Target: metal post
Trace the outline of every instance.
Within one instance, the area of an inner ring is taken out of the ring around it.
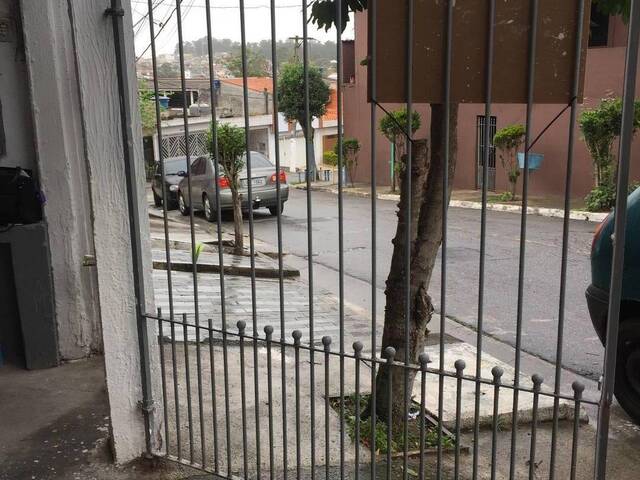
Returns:
[[[626,57],[624,90],[622,104],[622,120],[618,161],[617,198],[616,200],[612,266],[604,364],[604,376],[597,427],[595,470],[595,479],[602,479],[606,478],[606,464],[610,416],[613,399],[619,328],[619,318],[624,264],[627,205],[627,196],[632,142],[634,131],[635,101],[635,85],[637,72],[640,25],[640,7],[637,1],[633,0],[631,4],[629,31]]]
[[[155,436],[154,421],[154,405],[151,382],[149,344],[147,326],[145,322],[145,314],[146,304],[144,282],[144,270],[140,231],[140,215],[138,201],[137,176],[135,165],[133,124],[132,119],[132,109],[130,99],[130,85],[123,20],[125,14],[121,0],[112,0],[110,8],[105,13],[112,17],[116,60],[116,70],[119,89],[120,118],[128,207],[135,301],[136,301],[136,318],[140,359],[142,398],[141,406],[144,418],[145,432],[146,455],[150,457],[153,451],[151,440]]]

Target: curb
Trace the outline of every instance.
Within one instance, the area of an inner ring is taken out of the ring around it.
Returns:
[[[608,216],[609,212],[591,212],[579,210],[570,210],[570,219],[577,220],[600,223]],[[555,218],[564,218],[564,210],[557,208],[535,207],[527,207],[527,214]],[[515,213],[522,213],[522,207],[518,205],[512,205],[497,203],[487,203],[487,210]],[[482,202],[459,200],[450,200],[450,207],[471,209],[478,210],[482,209]],[[377,194],[375,198],[382,200],[399,201],[399,194]],[[337,195],[338,191],[337,188],[327,187],[312,187],[312,190],[328,192]],[[370,193],[357,191],[345,191],[347,195],[362,197],[370,197]],[[294,188],[306,190],[306,185],[302,184],[297,184]]]
[[[223,270],[226,275],[230,275],[252,277],[252,269],[249,267],[242,266],[224,265]],[[268,268],[256,266],[254,269],[256,278],[265,278],[274,279],[279,278],[279,269],[275,268]],[[197,265],[197,273],[220,273],[221,270],[220,265],[201,263]],[[188,272],[193,272],[193,264],[186,262],[181,262],[171,261],[170,265],[173,271]],[[298,269],[283,268],[283,274],[284,278],[298,277],[300,273]],[[167,270],[167,262],[154,260],[153,263],[153,269],[160,270]]]

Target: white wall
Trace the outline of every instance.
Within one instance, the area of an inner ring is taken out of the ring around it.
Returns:
[[[91,299],[99,302],[90,319],[101,324],[110,418],[110,429],[116,462],[126,462],[140,456],[145,451],[145,431],[142,413],[138,404],[142,399],[140,358],[126,187],[112,19],[104,14],[109,1],[100,0],[22,0],[22,13],[27,47],[40,170],[51,201],[45,211],[50,227],[52,253],[60,256],[61,273],[66,268],[74,280],[67,284],[53,274],[58,296],[73,306],[85,292],[83,272],[92,272],[96,281],[96,288]],[[126,92],[134,108],[132,121],[134,153],[144,268],[143,277],[147,303],[141,306],[146,312],[154,312],[151,278],[150,242],[147,217],[144,166],[134,67],[133,36],[130,5],[123,1],[125,9],[126,50],[130,83]],[[156,344],[151,343],[151,376],[154,380],[154,395],[160,412],[162,408],[157,379],[160,379]],[[152,417],[153,432],[152,449],[161,449],[161,430]],[[98,266],[83,269],[81,255],[86,252],[95,254]],[[86,232],[91,232],[91,243],[81,244]],[[84,328],[88,323],[70,313]],[[149,327],[149,339],[154,343],[153,327]],[[75,329],[66,335],[74,337]]]

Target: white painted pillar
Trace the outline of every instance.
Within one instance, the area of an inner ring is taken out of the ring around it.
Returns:
[[[111,432],[116,461],[120,463],[139,457],[145,451],[145,442],[143,416],[138,404],[142,399],[140,369],[126,189],[112,21],[104,12],[111,2],[104,0],[21,0],[26,37],[32,39],[30,66],[34,71],[41,67],[34,64],[43,61],[52,67],[47,77],[31,78],[34,103],[34,118],[45,114],[47,96],[67,90],[70,100],[64,107],[58,122],[77,135],[65,137],[68,149],[50,159],[53,178],[60,178],[56,168],[63,168],[68,160],[66,153],[70,151],[83,158],[89,181],[80,175],[69,194],[80,196],[85,189],[90,200],[82,206],[83,214],[93,219],[93,241],[97,263],[95,269],[99,307],[98,313],[102,328],[107,389],[110,408]],[[145,189],[144,163],[139,115],[136,106],[133,119],[135,159],[139,193],[141,235],[143,243],[147,312],[154,312],[149,235]],[[131,12],[127,3],[124,20],[126,27],[130,85],[129,93],[132,105],[137,106]],[[44,150],[55,135],[54,125],[42,123],[43,130],[38,129],[39,149]],[[154,399],[162,400],[158,394],[159,364],[157,358],[151,358],[152,376],[154,380]],[[160,449],[162,428],[156,425],[152,448]],[[157,341],[151,327],[149,336],[151,353],[158,355]],[[64,241],[72,241],[73,232],[62,232],[60,250],[67,251]],[[80,293],[77,287],[72,287],[66,294],[69,298]],[[45,57],[55,54],[48,64]]]

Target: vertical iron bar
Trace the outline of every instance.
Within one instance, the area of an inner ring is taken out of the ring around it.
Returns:
[[[180,460],[182,458],[181,427],[179,403],[179,389],[177,369],[177,356],[176,347],[175,324],[172,320],[170,323],[171,340],[172,360],[172,368],[175,406],[176,426],[176,432],[177,456]]]
[[[461,445],[460,439],[461,429],[461,395],[463,375],[467,364],[462,360],[460,359],[455,362],[454,366],[456,371],[456,391],[455,436],[455,447],[454,476],[455,480],[459,478],[460,457]]]
[[[301,480],[301,434],[300,401],[300,342],[302,334],[300,330],[295,330],[291,333],[294,339],[295,371],[295,402],[296,412],[295,416],[296,448],[296,479]]]
[[[343,147],[341,86],[342,78],[342,47],[341,43],[342,27],[342,0],[335,0],[336,12],[337,74],[337,124],[338,136],[337,140],[338,152],[337,158],[338,174],[338,244],[339,250],[338,254],[339,310],[339,339],[340,361],[340,433],[340,480],[344,479],[345,422],[344,417],[344,355],[345,351],[344,338],[344,234],[343,215],[344,207],[343,203],[344,157]],[[356,461],[356,472],[358,466]]]
[[[569,132],[565,186],[563,228],[561,262],[559,303],[558,312],[558,326],[555,367],[554,390],[555,395],[560,394],[561,389],[564,331],[567,272],[571,200],[571,186],[573,167],[573,157],[578,98],[580,83],[581,60],[583,32],[583,23],[585,12],[585,0],[580,0],[576,20],[576,35],[573,78],[571,97],[571,104],[569,124]],[[554,398],[549,480],[555,480],[555,464],[556,460],[560,402],[557,396]]]
[[[576,381],[571,385],[574,393],[574,420],[573,427],[572,448],[570,480],[575,480],[577,468],[577,460],[579,440],[580,406],[583,391],[585,387],[582,383]]]
[[[240,14],[241,52],[243,88],[243,107],[245,131],[247,183],[249,227],[250,265],[250,277],[252,308],[253,344],[254,393],[255,403],[254,414],[255,412],[256,458],[257,478],[261,478],[260,426],[259,398],[258,333],[256,295],[255,248],[253,206],[252,177],[252,166],[250,148],[250,131],[247,62],[245,11],[244,0],[239,0]]]
[[[214,472],[219,473],[219,446],[217,424],[217,410],[216,385],[215,362],[214,352],[213,329],[213,323],[211,317],[208,320],[209,344],[210,377],[211,386],[212,404],[213,430],[214,466]]]
[[[213,152],[212,159],[215,178],[219,178],[218,147],[217,124],[217,103],[215,87],[215,72],[213,60],[214,56],[213,46],[211,10],[210,0],[205,0],[207,31],[207,42],[210,94],[211,98],[212,138],[212,148]],[[227,336],[226,301],[224,268],[220,268],[219,274],[220,288],[221,322],[223,333],[223,371],[225,394],[225,415],[226,453],[228,470],[227,475],[231,475],[230,430],[230,417],[229,413],[230,401],[228,379],[229,375],[228,368],[227,347],[226,349]],[[221,217],[222,216],[219,183],[214,181],[216,212],[216,233],[218,245],[218,259],[220,266],[224,265]]]
[[[355,360],[355,468],[354,479],[359,480],[360,476],[360,417],[361,413],[360,408],[360,373],[361,353],[363,349],[363,344],[357,340],[353,345]]]
[[[387,437],[386,466],[386,480],[391,479],[392,455],[392,438],[393,416],[393,390],[392,386],[393,380],[393,366],[395,354],[395,350],[392,346],[385,349],[386,364],[388,371],[388,377],[387,396],[388,400],[387,405]],[[375,433],[375,429],[372,433],[372,441],[375,445],[376,440]]]
[[[270,480],[275,479],[274,470],[274,439],[273,416],[273,409],[272,405],[273,399],[272,364],[272,344],[273,326],[268,325],[263,328],[266,335],[267,361],[267,384],[268,420],[269,442],[269,476]]]
[[[439,344],[439,371],[440,369],[438,404],[438,422],[437,469],[436,476],[437,480],[442,479],[442,464],[443,450],[442,446],[443,436],[443,425],[442,416],[444,396],[444,378],[441,374],[444,370],[444,345],[446,310],[447,260],[447,249],[448,237],[447,233],[448,219],[449,187],[450,141],[451,90],[451,73],[453,22],[454,1],[450,0],[447,3],[447,14],[444,79],[444,115],[445,119],[444,126],[444,157],[442,195],[442,228],[441,261],[440,321]]]
[[[201,450],[201,464],[203,468],[206,468],[207,463],[206,458],[206,438],[204,426],[204,415],[202,379],[201,345],[200,330],[199,322],[196,326],[196,356],[197,380],[198,402],[199,423]]]
[[[155,432],[153,415],[154,411],[153,391],[151,381],[148,328],[144,315],[146,306],[144,279],[144,270],[140,232],[140,215],[138,203],[137,173],[135,168],[134,139],[132,129],[132,110],[129,93],[130,89],[128,63],[126,55],[126,44],[123,21],[124,12],[121,0],[112,0],[110,12],[112,16],[118,86],[120,91],[119,100],[121,136],[123,153],[129,222],[134,290],[137,334],[140,357],[140,369],[142,397],[142,410],[144,419],[145,435],[145,456],[151,456],[153,452],[152,442]]]
[[[404,246],[405,250],[404,267],[405,307],[404,311],[405,317],[404,327],[405,331],[404,348],[404,359],[405,367],[403,371],[404,376],[403,393],[404,397],[403,424],[403,479],[408,480],[408,432],[409,400],[409,365],[411,360],[409,355],[411,315],[411,249],[412,185],[412,150],[413,80],[413,54],[414,32],[413,28],[414,16],[414,0],[407,0],[406,73],[406,99],[407,107],[406,143],[405,176],[404,180],[408,197],[405,207],[406,211],[405,218],[405,231]]]
[[[182,0],[176,0],[176,15],[180,71],[180,76],[182,96],[182,110],[185,145],[185,153],[187,161],[187,186],[190,236],[191,246],[192,275],[195,321],[195,325],[199,324],[198,281],[194,214],[192,191],[191,168],[191,159],[189,139],[190,135],[189,133],[188,110],[186,89],[185,66],[181,11],[181,4]],[[185,351],[187,340],[185,330]],[[193,450],[193,445],[190,449]]]
[[[625,67],[624,91],[622,102],[622,119],[618,158],[617,196],[616,200],[612,266],[607,321],[603,384],[597,426],[595,475],[598,479],[606,477],[607,450],[610,416],[613,399],[618,342],[620,309],[627,217],[627,198],[631,152],[631,145],[634,133],[635,97],[638,57],[638,49],[640,29],[640,6],[638,1],[631,1],[631,7]]]
[[[162,312],[161,308],[157,308],[158,322],[158,341],[160,358],[161,376],[163,407],[163,413],[164,431],[165,437],[164,442],[166,454],[169,454],[169,438],[168,415],[167,397],[166,376],[163,327]]]
[[[377,39],[377,0],[369,0],[369,13],[371,20],[370,25],[372,42],[370,42],[370,57],[369,77],[371,97],[370,104],[370,132],[371,178],[371,320],[372,324],[371,335],[371,381],[370,416],[372,439],[370,447],[371,464],[370,479],[376,479],[376,447],[373,435],[376,431],[377,421],[376,383],[377,365],[376,359],[377,355],[377,223],[377,162],[376,139],[378,134],[376,122],[376,100],[377,78],[376,73],[377,51],[376,43]]]
[[[183,344],[185,364],[186,389],[187,399],[188,420],[189,438],[190,463],[194,463],[194,439],[193,424],[192,405],[191,392],[190,369],[190,364],[188,344],[187,319],[187,313],[182,313],[183,333]]]
[[[519,396],[522,330],[524,295],[524,288],[526,248],[527,214],[528,205],[529,163],[529,147],[531,138],[535,72],[538,12],[539,0],[532,0],[530,6],[530,14],[528,68],[526,122],[523,183],[521,223],[520,230],[519,255],[518,291],[516,325],[516,347],[514,367],[514,381],[510,462],[509,480],[515,480],[515,467],[518,426],[518,406]]]
[[[152,5],[152,0],[148,0],[148,14],[150,34],[150,42],[152,61],[152,69],[157,137],[158,152],[159,154],[160,173],[162,178],[162,194],[163,228],[164,232],[168,294],[169,306],[169,319],[174,320],[174,314],[173,295],[172,286],[172,266],[169,240],[167,194],[168,196],[165,179],[165,160],[162,148],[162,129],[161,118],[160,93],[158,83],[157,64],[155,36],[154,9],[156,6]]]
[[[430,361],[428,354],[426,352],[422,352],[419,356],[419,360],[421,369],[421,388],[420,413],[419,411],[420,419],[420,450],[419,469],[418,478],[423,480],[425,473],[425,455],[426,415],[426,375],[429,361]]]
[[[278,277],[281,351],[281,377],[282,411],[283,467],[283,480],[287,480],[288,471],[287,450],[287,410],[286,393],[287,389],[286,372],[286,361],[285,333],[284,294],[283,255],[282,241],[281,192],[280,171],[279,124],[278,113],[279,109],[278,96],[277,68],[278,64],[276,44],[276,33],[275,0],[270,0],[271,51],[272,69],[272,82],[273,120],[275,159],[276,170],[278,174],[276,178],[276,197],[278,206],[276,222],[277,226]]]
[[[312,173],[309,171],[310,163],[310,154],[313,147],[313,133],[312,119],[310,111],[308,32],[308,0],[302,0],[302,7],[303,57],[304,97],[305,130],[304,128],[305,144],[305,153],[307,176],[306,180],[307,218],[307,229],[309,305],[309,345],[314,347],[314,314],[313,305],[314,301],[313,272],[313,243],[312,210],[310,176],[313,175],[315,181],[316,165],[314,161]],[[315,480],[315,401],[315,377],[314,348],[309,351],[310,363],[310,436],[311,470],[311,480]]]
[[[242,422],[243,474],[244,479],[249,478],[247,451],[247,425],[246,402],[245,368],[245,336],[246,322],[241,320],[237,322],[237,326],[239,333],[240,366],[241,398],[242,414],[241,412]]]
[[[491,371],[493,377],[494,391],[493,411],[492,422],[491,454],[491,480],[495,480],[496,476],[497,450],[497,438],[499,414],[499,395],[501,382],[501,378],[504,372],[502,368],[494,366]]]
[[[324,381],[325,397],[325,473],[325,479],[329,480],[330,476],[330,432],[329,423],[330,401],[330,364],[331,336],[323,336],[322,341],[324,348],[324,361],[325,365],[324,373],[325,377]]]
[[[488,14],[488,32],[486,41],[487,57],[485,75],[485,103],[484,128],[480,127],[483,140],[482,195],[479,265],[478,308],[476,350],[475,393],[474,416],[473,464],[472,479],[476,480],[478,475],[478,462],[480,423],[480,397],[483,338],[484,305],[487,221],[487,212],[490,147],[493,140],[490,138],[491,126],[492,99],[495,32],[495,0],[490,0]]]
[[[533,398],[532,415],[531,436],[529,466],[529,479],[536,479],[536,470],[537,466],[535,460],[536,456],[537,429],[539,397],[541,386],[543,380],[541,376],[537,374],[532,375],[533,387]]]

